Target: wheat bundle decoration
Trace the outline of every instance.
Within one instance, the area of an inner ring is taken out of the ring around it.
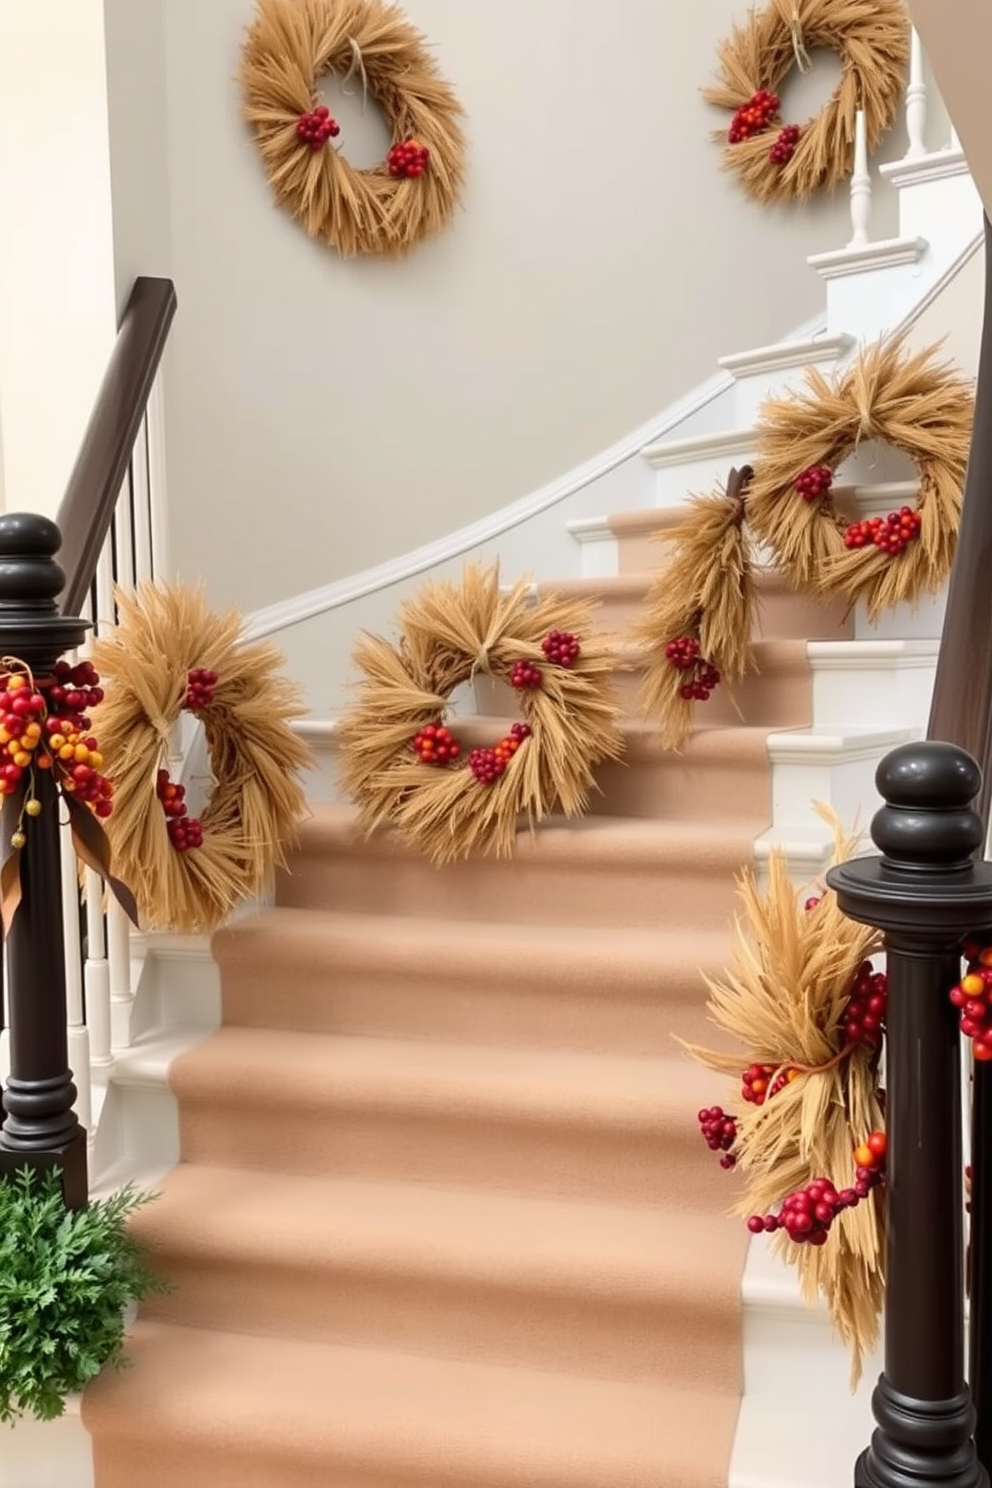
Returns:
[[[355,800],[366,832],[388,825],[439,865],[478,852],[506,855],[512,852],[521,826],[534,826],[554,810],[571,817],[582,813],[594,788],[594,765],[620,757],[619,704],[610,678],[616,664],[607,647],[591,635],[592,607],[546,595],[533,596],[526,581],[502,592],[498,567],[471,565],[458,583],[432,581],[401,607],[398,643],[371,634],[361,637],[353,659],[360,674],[356,701],[339,727],[342,788]],[[479,674],[502,680],[518,695],[521,716],[494,745],[465,749],[458,737],[458,722],[448,717],[450,693]]]
[[[403,253],[447,224],[458,202],[463,179],[465,144],[460,121],[463,112],[451,87],[440,74],[424,40],[398,8],[381,0],[260,0],[242,51],[241,77],[245,118],[252,127],[277,202],[287,207],[309,235],[337,249],[343,256]],[[393,141],[385,160],[369,170],[357,170],[331,142],[342,132],[327,107],[319,101],[319,79],[329,74],[353,80],[380,106]]]
[[[753,10],[718,47],[718,83],[703,90],[706,101],[733,114],[729,130],[715,131],[714,138],[725,145],[724,166],[735,173],[748,195],[763,203],[791,199],[804,200],[821,190],[831,189],[852,173],[856,114],[863,109],[868,147],[873,149],[896,117],[910,51],[910,25],[902,0],[773,0],[761,10]],[[842,67],[840,79],[822,111],[802,125],[783,122],[778,89],[795,65],[803,72],[811,67],[810,53],[819,47],[838,54]]]
[[[640,704],[644,715],[658,723],[663,747],[678,750],[691,728],[696,703],[706,701],[721,682],[732,688],[753,665],[751,640],[754,606],[754,588],[745,529],[745,493],[753,472],[748,467],[730,472],[725,493],[690,498],[679,526],[658,534],[674,550],[663,562],[647,593],[643,616],[633,625],[631,635],[644,651]]]
[[[866,601],[871,619],[892,605],[938,590],[948,577],[954,555],[973,420],[972,386],[953,366],[937,361],[937,347],[912,352],[899,337],[871,345],[847,370],[829,378],[814,368],[807,369],[805,388],[765,403],[759,415],[754,478],[748,491],[747,520],[752,530],[770,547],[793,586],[819,595]],[[919,482],[917,505],[859,522],[841,518],[830,495],[836,469],[861,443],[876,441],[900,450],[913,460]]]
[[[885,1025],[886,979],[868,960],[881,948],[881,935],[842,916],[832,891],[823,890],[801,902],[789,877],[783,854],[771,857],[767,890],[762,892],[750,870],[740,880],[742,914],[734,929],[734,963],[722,980],[709,981],[709,1013],[714,1024],[740,1047],[735,1055],[687,1045],[694,1057],[715,1071],[735,1077],[743,1114],[730,1114],[718,1105],[698,1112],[702,1134],[725,1168],[740,1171],[744,1191],[735,1206],[753,1234],[770,1233],[781,1253],[797,1267],[804,1296],[811,1305],[821,1296],[852,1358],[852,1388],[860,1376],[863,1358],[875,1346],[884,1289],[884,1095],[879,1086],[879,1065]],[[835,826],[837,862],[854,848],[825,809],[820,810]]]
[[[281,655],[270,643],[242,643],[243,620],[236,612],[213,614],[197,589],[144,583],[133,594],[117,594],[119,623],[95,642],[94,659],[104,679],[107,694],[95,713],[106,759],[115,783],[114,811],[106,826],[116,866],[134,890],[145,927],[206,934],[216,928],[237,904],[267,886],[304,812],[304,793],[297,775],[310,764],[310,752],[289,726],[304,710],[297,687],[279,675]],[[214,784],[201,818],[190,816],[183,785],[170,779],[168,766],[174,728],[185,710],[202,722]]]

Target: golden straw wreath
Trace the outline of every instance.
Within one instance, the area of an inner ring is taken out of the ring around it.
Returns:
[[[360,819],[368,833],[388,824],[440,865],[476,852],[511,853],[521,825],[532,826],[557,808],[567,817],[582,813],[594,786],[593,766],[620,756],[619,705],[609,679],[615,663],[607,647],[591,634],[591,606],[542,595],[534,599],[525,581],[502,593],[498,567],[468,566],[460,583],[431,582],[401,607],[399,643],[368,634],[360,640],[353,658],[358,669],[357,702],[340,724],[341,782],[359,807]],[[494,721],[485,740],[472,747],[473,724],[448,717],[450,693],[481,675],[505,682],[518,694],[520,719],[499,735]]]
[[[253,127],[269,180],[280,204],[288,207],[310,236],[335,247],[342,255],[402,253],[446,225],[457,203],[464,174],[464,137],[459,121],[463,112],[449,84],[441,76],[424,40],[398,8],[381,0],[261,0],[244,44],[241,69],[245,117]],[[353,80],[380,106],[394,141],[385,161],[369,170],[357,170],[332,143],[341,130],[318,95],[319,78],[330,73]]]
[[[753,472],[748,467],[731,471],[725,493],[689,498],[681,523],[657,534],[670,549],[648,591],[643,614],[632,628],[632,639],[643,648],[640,706],[645,714],[658,722],[664,748],[678,749],[691,729],[695,704],[707,701],[717,685],[724,683],[731,689],[753,666],[752,632],[755,595],[744,522],[746,509],[745,494]]]
[[[828,379],[814,367],[806,371],[806,388],[766,402],[759,415],[754,478],[747,492],[746,517],[750,529],[768,545],[793,586],[819,595],[866,601],[872,619],[890,606],[938,589],[948,578],[955,549],[973,418],[973,387],[955,368],[936,359],[937,348],[909,351],[900,337],[868,347],[848,369]],[[920,482],[916,506],[862,521],[849,521],[839,513],[830,492],[838,466],[864,442],[885,443],[911,457]]]
[[[903,88],[910,43],[910,26],[902,0],[771,0],[762,10],[753,10],[719,46],[718,84],[703,90],[706,101],[734,114],[729,130],[716,131],[714,138],[725,143],[725,167],[735,172],[745,190],[760,202],[808,198],[818,190],[829,190],[852,173],[856,113],[863,109],[868,147],[873,149],[894,120]],[[822,111],[801,126],[781,120],[778,90],[794,65],[805,71],[811,66],[810,53],[820,47],[840,55],[843,75]]]
[[[132,594],[117,594],[119,624],[96,641],[93,658],[106,684],[106,694],[95,715],[105,759],[115,781],[114,813],[106,825],[116,870],[135,892],[145,927],[206,934],[216,928],[239,902],[259,892],[283,860],[284,849],[304,811],[304,794],[296,774],[310,763],[309,751],[288,725],[304,711],[296,686],[276,674],[282,658],[269,643],[241,644],[242,621],[237,613],[212,614],[198,590],[144,583]],[[189,817],[184,787],[168,777],[173,732],[185,709],[202,722],[215,784],[201,819]]]
[[[736,1055],[685,1045],[702,1064],[738,1080],[731,1116],[718,1105],[699,1112],[700,1126],[710,1148],[722,1154],[721,1165],[741,1172],[744,1190],[734,1207],[753,1233],[769,1232],[778,1251],[796,1267],[808,1303],[824,1298],[839,1334],[852,1352],[852,1389],[860,1376],[863,1359],[875,1346],[884,1291],[884,1096],[879,1087],[879,1058],[884,1035],[885,976],[872,971],[869,959],[881,949],[881,934],[842,916],[833,892],[822,888],[802,904],[789,878],[783,854],[770,857],[768,887],[762,893],[750,869],[739,880],[743,914],[734,929],[734,963],[721,981],[709,981],[709,1013],[714,1024],[740,1047]],[[825,1179],[828,1187],[819,1189],[824,1210],[787,1200]],[[837,862],[855,849],[825,807],[817,810],[835,826]],[[789,1218],[805,1208],[808,1219]]]

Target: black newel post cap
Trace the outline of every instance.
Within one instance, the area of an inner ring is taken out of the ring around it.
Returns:
[[[982,786],[982,772],[973,758],[955,745],[921,741],[904,745],[888,753],[876,770],[876,787],[886,804],[876,813],[871,825],[871,838],[887,863],[904,871],[953,871],[970,867],[974,853],[983,846],[985,834],[980,817],[971,807]]]
[[[0,516],[0,605],[9,608],[51,608],[65,584],[65,573],[55,561],[55,555],[61,547],[61,534],[56,524],[46,517],[31,513],[9,513]]]

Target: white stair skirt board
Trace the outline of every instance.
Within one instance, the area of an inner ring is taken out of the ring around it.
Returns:
[[[91,1439],[81,1421],[79,1397],[68,1400],[65,1416],[55,1421],[42,1423],[29,1418],[11,1427],[3,1427],[2,1448],[0,1452],[0,1488],[94,1488],[94,1474]]]

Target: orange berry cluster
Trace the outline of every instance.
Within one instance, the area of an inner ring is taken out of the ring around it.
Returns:
[[[90,662],[72,664],[59,660],[52,680],[35,687],[25,672],[7,672],[0,680],[0,796],[11,794],[20,787],[26,773],[35,768],[53,770],[61,788],[89,806],[102,819],[111,816],[113,785],[101,772],[103,761],[96,738],[89,733],[90,721],[84,710],[104,699],[98,675]],[[32,795],[24,805],[28,815],[38,815],[42,806]]]
[[[897,512],[891,512],[884,518],[876,517],[849,524],[844,532],[845,546],[849,549],[859,549],[874,545],[891,556],[899,555],[920,534],[921,518],[911,507],[904,506]]]
[[[445,765],[458,759],[462,752],[460,744],[447,728],[441,725],[431,724],[420,730],[412,741],[412,748],[422,763],[434,765]]]
[[[746,104],[737,109],[733,117],[728,133],[728,143],[733,144],[741,142],[765,130],[774,119],[778,116],[781,104],[780,97],[763,88],[754,93]]]
[[[971,940],[965,942],[964,954],[968,964],[967,972],[950,991],[950,1000],[960,1014],[960,1031],[972,1041],[972,1051],[975,1059],[980,1062],[992,1061],[992,946],[984,946],[979,942]]]
[[[477,780],[482,784],[491,785],[504,773],[510,761],[526,738],[532,733],[528,724],[519,722],[513,724],[509,735],[500,740],[494,748],[478,748],[471,750],[469,758],[469,767]]]
[[[754,1063],[743,1071],[741,1077],[742,1082],[741,1097],[746,1103],[762,1106],[766,1100],[777,1094],[785,1085],[793,1082],[799,1076],[799,1071],[791,1068],[783,1069],[776,1075],[777,1065]],[[770,1084],[774,1076],[774,1082]]]
[[[422,176],[425,172],[429,162],[430,150],[414,139],[408,139],[391,147],[387,156],[387,165],[390,175],[395,178],[414,178]]]

